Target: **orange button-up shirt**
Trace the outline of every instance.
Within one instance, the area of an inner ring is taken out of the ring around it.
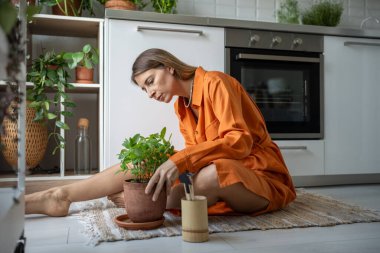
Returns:
[[[292,181],[278,147],[272,140],[266,128],[264,119],[258,108],[238,81],[229,75],[215,71],[206,72],[203,68],[199,67],[195,73],[191,106],[198,111],[198,119],[195,118],[191,109],[184,106],[182,96],[175,103],[175,111],[179,119],[179,127],[184,138],[186,147],[169,158],[176,164],[180,173],[187,171],[195,173],[204,167],[212,163],[216,164],[219,180],[222,187],[241,181],[249,189],[273,202],[278,202],[272,209],[282,207],[295,198],[295,193]],[[231,173],[235,168],[240,168],[244,171],[253,170],[255,176],[251,180],[242,174]],[[237,161],[232,163],[225,161]]]

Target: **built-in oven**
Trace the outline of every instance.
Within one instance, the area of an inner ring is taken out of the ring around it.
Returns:
[[[225,53],[226,65],[226,72],[238,79],[258,106],[263,114],[269,132],[274,139],[323,139],[323,37],[318,35],[239,29],[226,29]]]

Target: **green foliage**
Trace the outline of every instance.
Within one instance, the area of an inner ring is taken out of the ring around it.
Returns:
[[[54,120],[54,130],[49,134],[49,138],[54,138],[56,145],[53,151],[53,155],[60,148],[64,148],[65,142],[64,138],[61,135],[59,129],[69,130],[69,126],[60,120],[60,115],[65,116],[72,116],[72,112],[68,111],[61,111],[60,108],[61,105],[65,106],[69,108],[75,107],[75,103],[71,101],[66,93],[66,89],[74,87],[66,81],[70,77],[66,71],[67,63],[63,58],[63,53],[57,54],[53,51],[49,51],[43,55],[41,55],[36,59],[34,59],[30,70],[27,74],[27,80],[34,83],[33,87],[27,90],[27,100],[32,102],[28,105],[36,110],[36,114],[34,121],[42,123],[47,123],[48,120]],[[53,99],[48,97],[48,93],[54,93]]]
[[[280,8],[277,12],[277,14],[278,22],[283,23],[295,24],[299,24],[300,11],[299,9],[297,0],[286,0],[282,2],[281,3]]]
[[[315,4],[310,7],[310,9],[305,11],[302,16],[302,23],[308,25],[335,26],[339,24],[343,10],[343,3],[334,1],[326,0],[322,0]]]
[[[17,14],[18,14],[17,10],[12,3],[8,0],[0,0],[0,29],[1,29],[7,34],[9,33],[16,23],[17,19]]]
[[[167,13],[165,14],[172,13],[173,13],[176,7],[177,1],[178,0],[151,0],[152,5],[156,12],[163,13]]]
[[[74,69],[78,66],[83,66],[89,69],[92,69],[95,65],[99,63],[99,57],[98,50],[94,48],[89,44],[87,44],[83,46],[82,51],[78,52],[70,53],[65,53],[63,56],[64,59],[68,61],[68,65],[70,69]]]
[[[67,16],[69,16],[70,11],[72,12],[74,16],[80,16],[81,14],[84,10],[88,10],[91,16],[95,16],[95,14],[93,8],[93,0],[79,0],[79,6],[77,9],[74,5],[74,0],[39,0],[40,4],[50,7],[55,6],[57,5],[62,12],[63,13]],[[102,0],[98,2],[102,3]],[[61,1],[63,4],[60,5]]]
[[[148,182],[158,167],[168,159],[174,152],[174,148],[170,142],[171,134],[168,140],[165,139],[166,129],[165,126],[158,135],[158,133],[152,134],[147,137],[144,137],[138,134],[130,138],[124,139],[123,148],[118,156],[121,161],[121,167],[120,171],[125,172],[130,171],[134,177],[136,182]]]
[[[142,10],[146,7],[147,4],[141,0],[131,0],[131,2],[132,2],[136,5],[137,9]]]

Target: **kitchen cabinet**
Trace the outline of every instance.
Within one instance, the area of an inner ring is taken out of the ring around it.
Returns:
[[[279,147],[289,171],[291,176],[307,176],[324,175],[324,140],[288,140],[284,141],[276,140],[275,142]]]
[[[324,64],[325,128],[325,169],[326,175],[380,173],[380,153],[379,149],[380,137],[380,101],[379,97],[380,91],[380,40],[343,37],[326,36],[324,40],[325,52]]]
[[[105,38],[105,146],[105,167],[109,166],[118,162],[117,155],[121,150],[124,139],[139,133],[146,135],[160,131],[165,125],[168,134],[172,134],[172,142],[176,149],[184,148],[183,140],[179,130],[177,117],[174,111],[174,97],[170,104],[161,103],[151,99],[130,80],[132,64],[138,55],[145,50],[151,48],[159,48],[167,50],[186,63],[195,66],[201,66],[208,70],[215,70],[224,71],[224,29],[214,27],[183,25],[152,22],[142,22],[113,19],[106,19],[105,24],[106,31]]]
[[[76,103],[76,107],[72,111],[75,116],[71,117],[60,118],[71,127],[69,131],[61,131],[61,135],[64,136],[66,142],[65,149],[62,149],[54,155],[51,154],[55,146],[54,140],[50,139],[48,145],[45,155],[40,165],[40,170],[36,173],[27,176],[26,181],[72,179],[79,179],[87,177],[89,175],[77,176],[73,174],[74,162],[75,140],[77,133],[77,123],[80,118],[84,117],[89,119],[89,134],[91,139],[92,145],[91,155],[92,159],[92,169],[94,173],[102,169],[103,159],[103,66],[103,30],[104,20],[102,19],[39,14],[34,17],[32,22],[28,24],[28,54],[31,60],[48,51],[63,52],[74,52],[81,51],[83,46],[88,43],[99,48],[99,64],[95,67],[94,76],[95,83],[91,84],[80,84],[74,83],[75,75],[74,70],[68,71],[71,77],[69,80],[74,86],[74,88],[66,91],[72,100]],[[17,180],[12,169],[6,162],[4,158],[0,154],[0,182],[7,182]],[[1,91],[5,91],[5,86],[0,86]],[[34,84],[28,83],[27,88]],[[51,92],[51,96],[55,95]]]

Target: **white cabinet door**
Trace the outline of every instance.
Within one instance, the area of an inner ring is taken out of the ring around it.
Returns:
[[[347,174],[380,173],[380,60],[380,40],[336,37],[325,37],[325,85],[325,166],[326,174]]]
[[[280,149],[291,176],[303,176],[320,175],[324,175],[324,140],[300,140],[290,141],[286,141],[275,141]]]
[[[207,27],[145,22],[140,22],[109,19],[106,23],[106,54],[105,115],[105,137],[106,167],[118,162],[117,155],[121,150],[124,139],[138,133],[145,135],[160,131],[165,125],[169,133],[173,134],[172,141],[176,149],[180,149],[184,147],[183,139],[179,131],[178,121],[174,111],[174,102],[176,98],[169,104],[162,103],[149,99],[147,95],[131,82],[131,67],[136,57],[143,51],[150,48],[159,48],[167,50],[186,63],[195,66],[201,66],[208,70],[217,70],[224,71],[224,28]]]

